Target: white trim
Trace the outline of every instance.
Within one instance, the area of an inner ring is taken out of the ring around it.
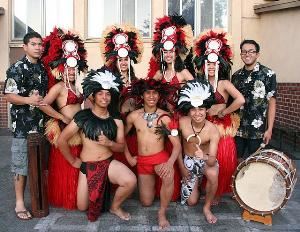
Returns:
[[[137,24],[137,0],[135,0],[134,3],[134,11],[135,9],[134,14],[135,12],[134,16],[135,14],[134,23],[135,27]]]
[[[180,5],[179,8],[180,6],[179,10],[181,16],[182,14],[182,7],[183,9],[182,4],[182,0],[180,0]]]
[[[215,0],[212,0],[212,28],[215,28]]]
[[[199,1],[195,0],[194,15],[195,16],[194,23],[194,36],[198,36],[200,34],[201,30],[201,1]]]

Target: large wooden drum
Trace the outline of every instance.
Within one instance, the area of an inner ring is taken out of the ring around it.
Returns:
[[[242,208],[243,208],[251,213],[260,215],[273,214],[277,211],[282,208],[291,196],[293,190],[297,179],[296,172],[296,167],[293,161],[283,153],[272,149],[266,149],[255,153],[249,157],[237,167],[237,169],[232,178],[232,187],[235,198]]]

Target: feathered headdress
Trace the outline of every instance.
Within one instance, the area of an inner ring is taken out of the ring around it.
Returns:
[[[109,67],[116,61],[117,57],[129,57],[135,63],[140,63],[143,52],[143,43],[139,31],[133,26],[126,24],[121,25],[115,25],[109,26],[103,31],[102,36],[100,42],[100,47],[102,56],[106,66]]]
[[[128,91],[124,91],[122,98],[123,103],[127,100],[131,98],[135,101],[137,108],[140,108],[143,104],[143,93],[148,90],[156,90],[160,95],[160,97],[157,106],[158,107],[165,110],[168,110],[168,104],[175,106],[177,101],[177,91],[180,86],[172,85],[167,84],[169,83],[163,83],[154,79],[140,79],[133,82],[132,82],[131,86],[126,89]]]
[[[196,78],[196,79],[188,81],[187,82],[181,89],[179,93],[179,99],[177,104],[178,106],[178,110],[182,112],[183,113],[187,114],[191,108],[198,107],[204,107],[208,109],[215,103],[215,100],[213,91],[212,87],[207,81],[202,79]]]
[[[88,68],[86,59],[87,55],[87,51],[84,47],[84,43],[79,37],[79,36],[70,31],[66,31],[60,28],[55,27],[52,32],[48,36],[43,39],[43,46],[44,50],[41,59],[47,71],[48,77],[48,88],[50,89],[56,82],[56,80],[62,80],[67,67],[72,67],[77,68],[78,72],[86,72]],[[69,88],[68,83],[65,82],[67,88]]]
[[[85,99],[89,97],[93,94],[95,94],[101,90],[107,90],[110,92],[111,96],[111,101],[109,105],[108,106],[108,110],[110,114],[115,115],[119,115],[119,105],[120,91],[123,87],[122,84],[123,84],[122,80],[118,77],[114,76],[110,71],[104,68],[99,69],[95,70],[90,70],[88,74],[84,79],[82,83],[83,93]]]
[[[170,50],[175,49],[176,55],[180,55],[179,56],[183,62],[188,54],[193,44],[193,33],[191,25],[187,24],[185,20],[182,16],[176,15],[172,16],[165,16],[162,18],[158,18],[155,24],[153,39],[152,50],[153,57],[151,59],[149,63],[149,68],[148,77],[152,78],[155,74],[157,70],[161,67],[161,70],[164,71],[162,65],[163,61],[162,50]]]
[[[114,76],[110,71],[104,68],[99,69],[95,70],[90,70],[88,74],[84,79],[82,83],[84,97],[87,98],[92,94],[94,94],[101,90],[108,90],[113,94],[117,94],[119,95],[122,88],[122,80],[118,77]]]
[[[228,35],[228,33],[219,29],[213,29],[202,32],[195,41],[194,46],[194,59],[193,61],[196,67],[200,72],[205,74],[206,78],[208,78],[208,69],[207,62],[216,63],[215,76],[215,82],[214,89],[216,90],[219,77],[224,79],[228,79],[230,73],[232,61],[233,53],[231,47],[231,40]]]

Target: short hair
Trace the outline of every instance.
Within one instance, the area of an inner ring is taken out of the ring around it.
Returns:
[[[32,31],[30,32],[29,32],[26,34],[25,35],[23,39],[23,43],[26,45],[28,44],[30,39],[33,38],[40,38],[42,41],[42,37],[38,32]]]
[[[240,50],[242,50],[243,45],[246,44],[251,44],[255,46],[256,50],[256,52],[260,52],[260,45],[254,40],[252,40],[246,39],[242,41],[240,45]]]

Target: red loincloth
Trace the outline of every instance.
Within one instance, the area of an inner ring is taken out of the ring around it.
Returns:
[[[106,211],[110,208],[106,205],[110,203],[110,199],[107,199],[110,195],[108,175],[108,170],[111,160],[111,159],[101,161],[93,162],[86,162],[86,174],[88,187],[89,199],[89,206],[87,214],[89,221],[96,221],[99,216],[100,216],[101,212]]]

